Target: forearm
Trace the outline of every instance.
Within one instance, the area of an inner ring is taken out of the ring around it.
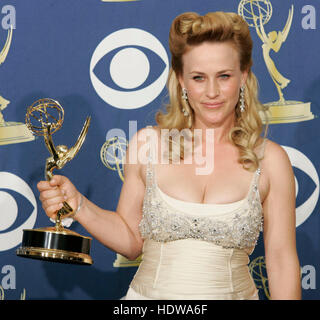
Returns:
[[[141,254],[142,240],[136,238],[134,234],[123,218],[116,212],[106,210],[102,209],[84,197],[83,202],[79,211],[76,215],[75,218],[90,234],[104,245],[114,251],[130,259],[133,259]]]
[[[268,281],[270,293],[270,298],[273,300],[297,300],[301,299],[301,287],[300,268],[298,259],[295,255],[289,256],[283,255],[282,257],[278,257],[271,262],[267,264]]]

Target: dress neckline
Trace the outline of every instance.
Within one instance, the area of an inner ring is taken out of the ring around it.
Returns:
[[[163,200],[167,202],[166,199],[168,199],[172,202],[174,202],[178,204],[187,204],[191,205],[195,207],[218,207],[222,208],[233,207],[237,204],[239,204],[239,206],[243,204],[248,200],[251,193],[255,184],[256,184],[257,176],[260,175],[260,168],[257,169],[253,174],[253,176],[250,183],[248,191],[245,197],[245,198],[233,202],[225,203],[208,203],[194,202],[182,200],[178,199],[167,194],[166,192],[162,191],[160,187],[158,186],[157,175],[154,165],[151,160],[148,165],[150,165],[149,170],[151,169],[153,174],[153,183],[155,188],[162,197]],[[256,191],[259,193],[259,189],[257,185]]]
[[[226,203],[204,203],[187,201],[178,199],[168,195],[166,192],[162,191],[160,187],[158,186],[157,175],[153,162],[155,149],[149,143],[149,154],[147,166],[147,171],[150,170],[152,171],[153,181],[153,185],[158,192],[166,203],[171,206],[172,205],[165,200],[168,199],[172,202],[179,204],[184,204],[191,205],[195,207],[206,207],[219,208],[223,209],[229,207],[233,207],[237,204],[239,204],[239,207],[249,201],[251,193],[253,192],[253,190],[257,193],[259,200],[260,198],[259,188],[258,184],[259,178],[261,172],[260,165],[255,171],[251,180],[248,191],[246,195],[243,199],[232,202]],[[266,139],[264,139],[263,150],[265,145]],[[150,125],[148,128],[152,128]]]

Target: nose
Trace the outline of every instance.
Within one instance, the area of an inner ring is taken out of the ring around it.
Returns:
[[[216,97],[220,94],[219,85],[217,81],[218,80],[212,79],[208,81],[207,80],[206,93],[207,97],[211,99],[215,98]]]

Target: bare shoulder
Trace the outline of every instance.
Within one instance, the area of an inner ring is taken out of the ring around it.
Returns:
[[[140,129],[130,138],[130,141],[129,146],[131,142],[135,142],[135,141],[139,142],[139,145],[141,145],[140,141],[141,142],[145,142],[147,139],[149,137],[157,134],[160,130],[157,126],[153,126],[149,125],[151,126],[147,126]]]
[[[290,162],[290,161],[286,152],[282,146],[275,142],[271,140],[268,139],[266,140],[264,158],[269,162]]]
[[[269,173],[272,176],[276,176],[280,175],[280,177],[284,175],[292,174],[292,166],[289,158],[286,152],[282,146],[271,140],[267,139],[266,141],[264,153],[264,157],[262,161],[262,165],[265,171]]]
[[[294,199],[294,191],[295,185],[294,174],[291,163],[287,154],[283,147],[280,145],[268,139],[267,138],[265,145],[264,156],[260,163],[260,168],[262,169],[261,182],[261,194],[263,201],[261,202],[270,206],[270,202],[277,203],[281,201],[287,201],[289,204],[289,199]]]
[[[126,154],[126,158],[125,173],[130,171],[131,172],[135,172],[145,183],[146,165],[148,161],[148,156],[150,152],[150,146],[155,145],[158,141],[158,131],[157,127],[153,126],[147,126],[140,129],[131,136],[130,139]]]

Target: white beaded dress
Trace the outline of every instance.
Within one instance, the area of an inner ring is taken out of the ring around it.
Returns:
[[[168,300],[172,299],[179,300],[255,300],[259,299],[257,290],[248,268],[249,256],[253,251],[263,226],[263,214],[258,187],[260,172],[260,167],[255,171],[246,197],[239,201],[226,204],[206,204],[182,201],[169,196],[158,187],[152,157],[149,157],[146,175],[146,190],[144,198],[142,219],[139,226],[140,232],[144,240],[142,260],[125,296],[124,300]]]

